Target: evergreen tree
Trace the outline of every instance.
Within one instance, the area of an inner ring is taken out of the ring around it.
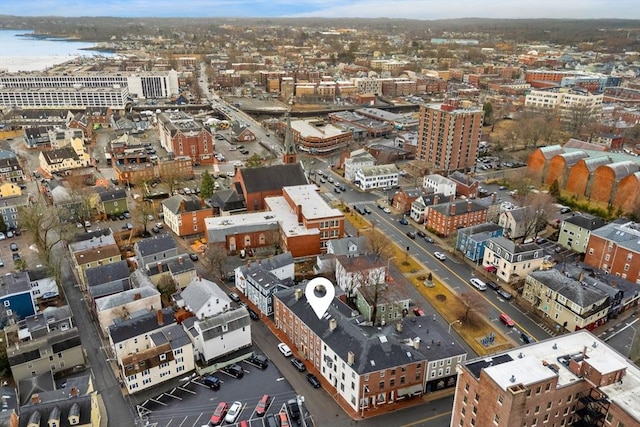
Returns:
[[[558,198],[561,194],[560,192],[560,188],[559,183],[557,179],[555,179],[552,183],[549,188],[549,194],[550,194],[554,197]]]
[[[1,214],[0,216],[0,232],[6,233],[8,228]]]
[[[201,191],[200,196],[204,199],[209,199],[213,194],[215,189],[214,185],[214,181],[211,175],[210,175],[206,169],[202,176],[201,185]]]

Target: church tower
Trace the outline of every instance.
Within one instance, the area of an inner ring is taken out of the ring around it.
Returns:
[[[285,164],[297,163],[297,155],[293,131],[291,125],[290,117],[287,114],[287,127],[285,133],[284,143],[283,162]]]

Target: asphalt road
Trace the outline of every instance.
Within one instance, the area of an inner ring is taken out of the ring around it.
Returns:
[[[59,251],[53,251],[54,255],[66,257],[62,263],[63,268],[62,275],[63,279],[62,285],[65,297],[71,308],[74,317],[74,321],[78,328],[81,340],[95,384],[95,388],[101,395],[108,414],[108,427],[117,427],[137,425],[132,407],[128,405],[121,393],[120,387],[107,359],[96,321],[89,314],[88,307],[79,288],[75,277],[71,269],[72,264],[68,254],[68,250],[59,245]]]

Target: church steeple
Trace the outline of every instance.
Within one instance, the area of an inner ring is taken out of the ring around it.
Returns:
[[[297,163],[297,154],[295,144],[294,136],[291,124],[290,116],[287,113],[287,127],[285,131],[284,146],[283,159],[283,163],[287,164],[292,163]]]

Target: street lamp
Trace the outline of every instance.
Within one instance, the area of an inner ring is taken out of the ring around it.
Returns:
[[[456,323],[462,323],[462,321],[460,320],[456,320],[453,322],[449,323],[448,332],[449,335],[451,332],[452,325]]]

